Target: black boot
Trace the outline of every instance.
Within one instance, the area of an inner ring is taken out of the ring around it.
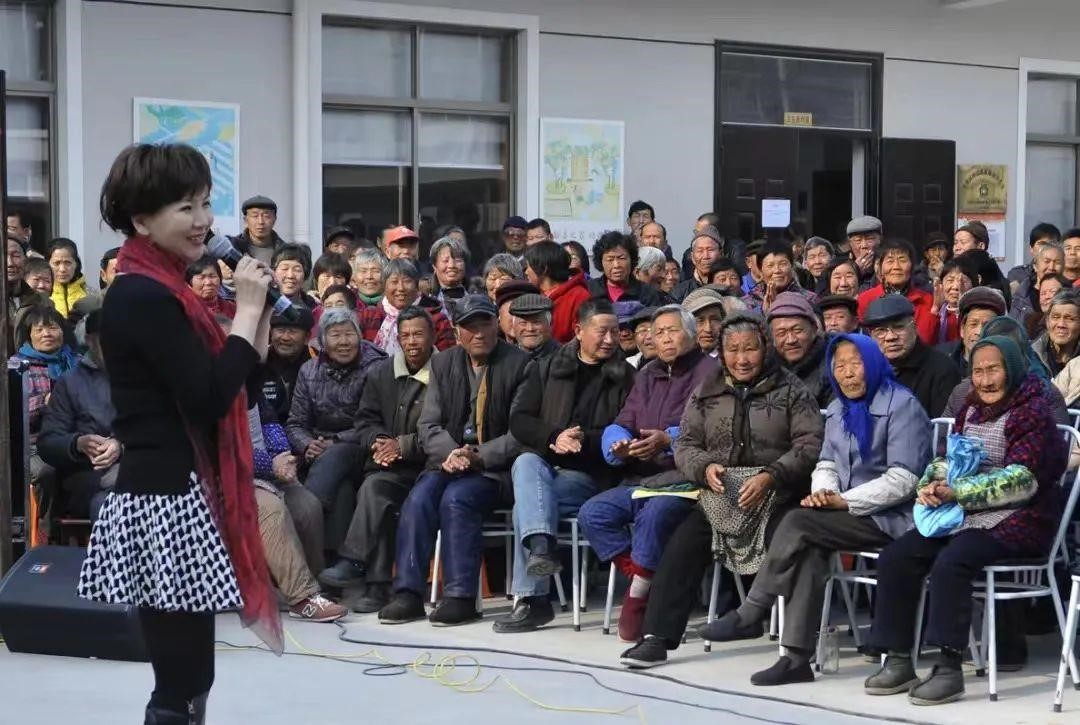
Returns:
[[[190,713],[171,710],[155,705],[148,704],[145,711],[144,725],[190,725],[191,722]]]
[[[529,556],[526,563],[526,573],[531,577],[541,579],[561,572],[562,564],[555,555],[554,538],[546,534],[535,534],[526,538],[525,546],[529,551]]]
[[[378,618],[381,624],[403,624],[422,619],[427,616],[420,594],[407,590],[402,590],[395,593],[390,602],[379,611]]]
[[[911,656],[889,654],[880,670],[866,679],[863,690],[870,695],[891,695],[910,691],[919,681],[914,669]]]
[[[476,608],[476,602],[475,597],[444,597],[428,617],[430,623],[437,627],[446,627],[457,626],[481,619],[482,615]]]
[[[909,700],[912,704],[926,706],[944,704],[961,699],[965,692],[963,675],[961,669],[962,655],[958,652],[942,648],[939,663],[934,666],[929,676],[921,681],[909,691]]]
[[[189,704],[190,725],[205,725],[207,701],[209,693],[206,692],[193,699]]]
[[[554,611],[550,600],[545,596],[529,596],[520,598],[513,608],[511,612],[497,619],[493,624],[493,630],[498,633],[517,633],[534,631],[554,620]]]

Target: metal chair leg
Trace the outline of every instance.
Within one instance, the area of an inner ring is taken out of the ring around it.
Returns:
[[[845,606],[849,623],[856,647],[859,648],[862,643],[857,621],[853,597],[849,587],[845,581],[839,582],[841,593]]]
[[[996,613],[995,576],[993,571],[988,571],[986,578],[986,613],[988,644],[989,678],[989,698],[992,702],[997,700],[997,674],[996,629],[995,625]]]
[[[436,537],[432,567],[432,581],[430,597],[430,603],[434,606],[437,602],[439,575],[441,548],[441,528],[437,533]]]
[[[1060,629],[1063,638],[1065,637],[1066,629],[1066,614],[1063,610],[1062,602],[1060,597],[1053,565],[1050,565],[1047,570],[1048,583]],[[1078,667],[1074,652],[1070,650],[1069,655],[1068,662],[1070,673],[1075,683],[1080,681],[1080,669]]]
[[[826,582],[820,623],[815,658],[815,671],[822,672],[823,653],[823,644],[824,636],[830,620],[834,578],[829,577]]]
[[[610,634],[611,622],[613,606],[614,589],[616,574],[616,568],[613,562],[609,566],[609,572],[606,596],[603,625],[602,631],[604,635]]]
[[[771,609],[770,613],[769,638],[771,641],[775,641],[778,637],[778,604],[775,602]]]
[[[564,589],[562,583],[560,573],[552,575],[560,605],[561,612],[566,612],[568,607]]]
[[[784,627],[785,605],[785,600],[783,596],[778,596],[777,599],[776,606],[778,610],[778,635],[777,639],[782,643],[782,641]],[[783,646],[782,644],[779,646],[780,657],[784,655]]]
[[[579,632],[581,628],[580,615],[580,599],[581,595],[579,573],[580,564],[579,553],[579,534],[578,523],[575,517],[571,522],[572,574],[572,594],[573,624],[574,630]]]
[[[1059,666],[1057,675],[1053,711],[1057,714],[1061,711],[1066,672],[1069,667],[1069,660],[1073,655],[1077,632],[1077,611],[1080,604],[1080,582],[1074,580],[1071,589],[1068,614],[1066,620],[1065,631]],[[1074,671],[1073,676],[1074,687],[1080,688]]]
[[[588,577],[589,547],[580,547],[581,562],[580,567],[580,612],[588,612],[587,593]]]
[[[710,599],[707,617],[707,624],[715,620],[718,603],[720,580],[722,573],[722,567],[719,561],[714,561],[712,581],[710,591]],[[704,645],[704,652],[711,652],[711,642],[706,641]]]

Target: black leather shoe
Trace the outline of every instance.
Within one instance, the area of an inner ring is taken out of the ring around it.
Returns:
[[[353,612],[366,613],[378,612],[391,601],[391,588],[389,583],[372,583],[367,585],[362,595],[343,601]]]
[[[362,563],[345,558],[341,558],[334,565],[323,570],[317,577],[319,583],[325,586],[343,589],[356,586],[364,582],[366,571]]]
[[[420,620],[426,618],[426,612],[420,596],[412,591],[403,590],[396,593],[388,604],[379,611],[378,617],[381,624],[402,624]]]
[[[191,725],[192,722],[190,713],[186,712],[178,712],[151,705],[147,705],[145,712],[144,725]]]
[[[795,665],[789,657],[782,655],[774,665],[751,676],[751,684],[758,686],[774,686],[798,683],[813,682],[815,678],[808,660],[799,665]]]
[[[698,630],[698,634],[706,642],[719,642],[754,639],[761,637],[764,631],[762,622],[757,622],[747,625],[742,624],[736,610],[732,610],[712,622],[701,625]]]
[[[870,695],[891,695],[910,691],[919,681],[910,657],[903,657],[887,656],[885,662],[877,673],[867,678],[864,683],[864,691]]]
[[[496,620],[493,624],[493,630],[498,633],[517,633],[533,631],[553,621],[555,615],[551,602],[545,597],[522,597],[514,606],[511,612]]]
[[[942,667],[936,664],[927,678],[922,680],[909,691],[909,700],[913,705],[927,706],[945,704],[961,699],[965,693],[963,675],[961,670]]]
[[[667,661],[667,647],[664,639],[657,637],[646,637],[629,649],[623,652],[620,658],[620,663],[631,669],[647,669],[663,664]]]
[[[437,627],[447,627],[463,625],[481,619],[483,615],[476,610],[476,603],[475,598],[445,597],[428,617],[431,624]]]

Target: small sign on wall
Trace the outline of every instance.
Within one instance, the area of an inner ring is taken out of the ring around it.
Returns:
[[[1005,236],[1007,213],[1008,169],[1007,165],[985,164],[973,164],[957,166],[957,221],[959,226],[975,221],[981,222],[987,229],[990,241],[988,252],[991,256],[1000,261],[1005,259]]]
[[[812,113],[794,112],[784,112],[784,126],[793,126],[810,127],[814,126]]]

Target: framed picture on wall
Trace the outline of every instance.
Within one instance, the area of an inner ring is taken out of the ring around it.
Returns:
[[[210,166],[212,178],[211,203],[215,218],[214,226],[219,232],[232,235],[239,233],[243,226],[240,211],[239,186],[239,104],[136,97],[134,101],[133,118],[134,141],[138,143],[187,143],[203,153]]]

